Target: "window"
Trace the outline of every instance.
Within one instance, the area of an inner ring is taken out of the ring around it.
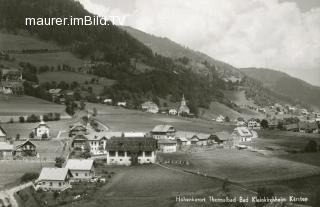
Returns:
[[[75,173],[76,176],[78,176],[78,173]]]
[[[50,182],[50,186],[54,185],[52,184],[54,183]]]
[[[152,151],[146,151],[145,154],[146,157],[151,157],[152,155]]]
[[[61,182],[59,182],[59,186],[61,186]]]
[[[125,152],[123,151],[118,151],[118,156],[123,157],[125,156]]]
[[[87,173],[85,173],[85,176],[87,176]]]
[[[109,154],[110,157],[114,157],[115,155],[115,151],[110,151]]]
[[[150,159],[147,159],[147,162],[150,162]]]
[[[138,156],[142,156],[143,154],[142,150],[141,152],[140,150],[138,153]]]
[[[120,159],[120,161],[123,161],[123,159]]]

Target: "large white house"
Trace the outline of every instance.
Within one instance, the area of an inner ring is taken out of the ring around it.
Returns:
[[[253,140],[251,139],[258,138],[258,134],[255,131],[251,130],[250,130],[246,127],[236,127],[233,132],[232,135],[232,136],[240,142],[249,142]]]
[[[107,165],[132,165],[150,163],[155,163],[156,159],[157,140],[149,137],[113,137],[107,141],[106,149],[108,153],[107,154]]]
[[[141,106],[142,110],[150,113],[157,113],[159,112],[159,108],[158,105],[151,101],[148,101],[141,104]]]
[[[48,125],[43,121],[41,121],[35,129],[34,127],[34,133],[37,138],[45,138],[43,137],[49,138],[50,134],[50,129]]]
[[[69,169],[72,175],[72,180],[88,180],[92,178],[95,174],[95,170],[93,164],[93,160],[81,159],[69,159],[66,164],[65,168]]]
[[[41,172],[38,179],[36,181],[35,189],[50,190],[64,190],[71,187],[70,182],[70,177],[72,177],[72,175],[68,169],[66,168],[42,168]]]

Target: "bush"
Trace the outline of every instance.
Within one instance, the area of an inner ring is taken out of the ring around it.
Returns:
[[[22,123],[26,122],[25,121],[25,118],[22,116],[19,117],[19,122]]]
[[[266,119],[263,119],[261,122],[261,126],[264,128],[268,128],[269,123],[268,122]]]
[[[55,160],[55,166],[59,168],[62,168],[63,163],[65,162],[65,158],[61,157],[56,157]]]
[[[313,140],[310,140],[306,146],[305,148],[305,152],[317,152],[318,148],[317,142]]]
[[[20,178],[20,182],[24,183],[22,182],[28,182],[36,179],[40,176],[39,175],[38,173],[26,173]]]

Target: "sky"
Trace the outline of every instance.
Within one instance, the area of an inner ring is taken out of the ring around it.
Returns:
[[[236,67],[258,67],[269,68],[285,72],[292,76],[302,79],[312,84],[320,86],[320,0],[79,0],[87,10],[97,15],[106,17],[117,16],[118,24],[124,24],[154,35],[168,38],[180,44],[205,53],[214,58],[228,63]]]

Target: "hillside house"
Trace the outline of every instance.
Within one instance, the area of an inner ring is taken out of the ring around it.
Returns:
[[[168,115],[177,115],[178,113],[178,111],[176,109],[172,108],[173,109],[169,109],[168,113],[170,114]]]
[[[38,178],[35,183],[35,188],[36,190],[41,189],[45,191],[50,190],[55,190],[62,191],[71,188],[70,179],[72,175],[69,169],[65,168],[42,168],[41,172]]]
[[[151,136],[156,139],[175,139],[175,135],[176,131],[174,127],[170,125],[158,125],[154,127],[151,132]]]
[[[28,140],[24,142],[15,146],[15,148],[14,153],[13,153],[15,157],[33,157],[37,156],[36,145],[34,144],[29,140]]]
[[[177,151],[177,142],[173,140],[165,139],[159,139],[158,142],[158,150],[164,153],[172,153]]]
[[[216,122],[221,123],[223,123],[225,121],[225,117],[221,115],[220,115],[216,118]]]
[[[293,123],[291,124],[284,124],[283,127],[286,131],[290,131],[297,132],[299,131],[299,127],[298,123]]]
[[[156,139],[145,137],[113,137],[107,141],[106,150],[108,151],[107,162],[108,165],[132,165],[148,163],[155,163],[156,159],[157,141]]]
[[[69,159],[66,164],[65,168],[69,169],[72,175],[71,181],[72,180],[88,180],[92,178],[95,174],[95,169],[93,163],[94,161],[92,160],[78,159]]]
[[[38,126],[34,128],[33,132],[34,132],[35,137],[40,138],[38,139],[49,138],[50,136],[50,129],[48,125],[43,121],[41,121],[38,125]]]
[[[54,89],[49,89],[48,92],[51,96],[52,101],[55,102],[60,102],[60,98],[64,97],[63,96],[63,90],[58,88]]]
[[[24,91],[23,83],[20,81],[4,81],[0,82],[0,94],[11,95],[22,95]]]
[[[127,102],[123,101],[121,102],[117,102],[117,106],[127,107],[125,106],[127,106]]]
[[[80,135],[76,135],[72,140],[70,145],[72,149],[84,151],[85,149],[89,149],[90,147],[88,140],[88,139],[85,135],[79,134]]]
[[[81,135],[81,134],[83,135],[87,133],[87,127],[81,123],[79,122],[77,123],[75,123],[69,130],[69,137],[72,137],[77,135]]]
[[[0,160],[11,160],[13,157],[14,146],[11,144],[4,142],[0,142]]]
[[[112,105],[113,101],[113,100],[109,98],[105,98],[107,99],[104,99],[103,103],[105,104]]]
[[[228,132],[224,131],[220,132],[217,132],[212,135],[210,140],[208,141],[210,142],[209,144],[217,145],[232,146],[234,145],[234,141],[232,136],[233,135]]]
[[[148,112],[149,113],[153,113],[155,114],[159,112],[159,107],[155,103],[151,101],[146,101],[148,102],[143,102],[145,103],[141,104],[142,111]]]
[[[250,119],[247,124],[247,127],[250,129],[260,129],[261,127],[260,123],[258,122],[254,119]]]
[[[257,138],[257,133],[255,131],[251,130],[250,130],[246,127],[236,127],[233,132],[232,135],[234,138],[235,139],[239,140],[239,142],[249,142],[253,140],[251,139]]]
[[[191,113],[190,112],[190,110],[186,103],[186,101],[184,96],[183,94],[182,99],[180,105],[178,109],[178,115],[187,114]]]
[[[177,144],[180,150],[182,147],[190,146],[191,144],[191,140],[190,140],[185,137],[180,137],[178,138],[177,139]]]
[[[318,124],[315,122],[299,122],[298,124],[299,128],[299,132],[306,133],[319,133],[319,131]]]
[[[106,149],[106,145],[107,139],[105,136],[100,136],[97,134],[91,134],[86,137],[88,137],[88,141],[90,148],[90,153],[93,155],[100,155],[105,154],[107,153],[105,149]]]
[[[0,126],[0,142],[6,142],[7,140],[7,134],[4,129]]]
[[[5,82],[12,81],[20,81],[24,80],[22,78],[22,73],[19,69],[11,68],[13,69],[2,68],[4,69],[0,69],[1,78],[0,81],[7,81]]]

